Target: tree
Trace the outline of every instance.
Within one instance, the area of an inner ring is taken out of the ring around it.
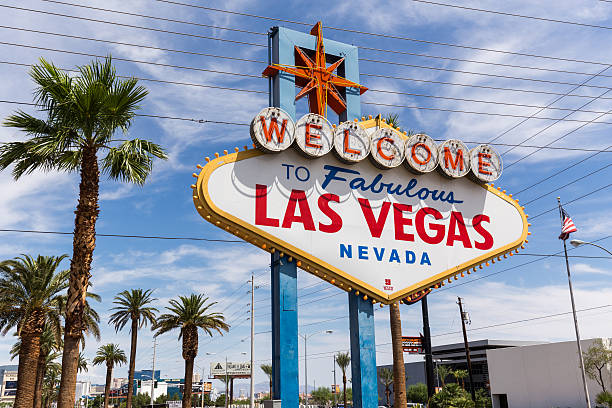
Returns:
[[[423,403],[423,404],[427,403],[428,398],[427,387],[424,383],[411,384],[407,389],[407,398],[410,402],[417,403]]]
[[[607,391],[602,371],[606,368],[608,364],[612,364],[612,350],[608,350],[601,339],[596,339],[583,355],[585,372],[589,378],[597,382],[601,386],[604,393]]]
[[[458,370],[453,370],[449,373],[454,377],[455,377],[456,383],[458,384],[460,383],[462,388],[465,390],[465,387],[464,380],[469,374],[467,370],[457,369]]]
[[[379,380],[383,385],[385,388],[385,397],[386,395],[387,406],[391,406],[390,403],[390,385],[393,384],[393,373],[390,369],[386,368],[382,368],[379,372]]]
[[[271,400],[272,398],[272,389],[273,385],[272,378],[273,373],[272,369],[272,365],[266,364],[261,364],[260,367],[264,373],[268,376],[269,380],[269,396]]]
[[[212,337],[214,330],[222,335],[222,331],[229,331],[229,327],[222,313],[208,312],[209,308],[216,304],[216,302],[208,303],[208,298],[201,294],[192,294],[188,297],[184,296],[169,301],[170,306],[165,308],[170,312],[159,316],[153,328],[158,336],[174,329],[180,328],[178,339],[182,341],[182,355],[185,361],[184,390],[182,404],[183,408],[191,408],[192,383],[194,360],[198,352],[198,328],[202,329],[205,333]]]
[[[347,384],[346,371],[351,361],[350,354],[347,352],[343,353],[338,353],[336,356],[336,363],[339,367],[342,372],[343,388],[343,397],[344,407],[348,406],[347,405],[346,382]]]
[[[115,365],[125,364],[127,361],[124,351],[120,349],[118,345],[112,343],[101,346],[97,351],[96,355],[93,360],[93,364],[96,365],[106,364],[107,369],[106,374],[105,392],[104,401],[104,408],[108,408],[109,398],[112,376],[112,371]]]
[[[63,292],[67,287],[68,271],[57,271],[60,264],[66,256],[39,256],[35,258],[28,255],[23,255],[14,259],[0,262],[0,329],[3,335],[15,327],[20,341],[19,351],[18,382],[14,408],[29,408],[33,407],[41,343],[41,338],[46,326],[60,326],[60,300]]]
[[[57,387],[60,381],[61,371],[61,365],[55,362],[51,362],[48,367],[46,375],[44,379],[43,386],[43,408],[50,408],[53,402],[57,401],[58,392]]]
[[[82,372],[88,372],[88,361],[84,356],[82,352],[78,354],[79,355],[77,367],[79,373]]]
[[[78,67],[78,75],[65,72],[43,59],[31,68],[30,76],[36,85],[35,105],[47,114],[45,119],[39,119],[20,110],[6,119],[3,125],[21,130],[32,137],[28,140],[7,143],[0,147],[0,171],[14,164],[12,174],[15,179],[38,170],[48,171],[55,170],[80,173],[79,197],[75,213],[75,222],[68,294],[61,381],[58,408],[70,408],[74,405],[79,345],[85,312],[86,292],[88,287],[95,243],[95,228],[99,210],[99,191],[100,171],[107,174],[110,179],[130,182],[142,185],[151,171],[154,157],[165,159],[166,155],[160,146],[149,141],[137,139],[127,140],[115,138],[117,130],[127,133],[137,110],[147,94],[147,90],[137,84],[136,78],[118,79],[110,57],[103,62],[93,61],[88,65]],[[102,150],[106,153],[104,157],[97,158]]]
[[[446,378],[450,375],[451,371],[451,370],[448,366],[444,365],[437,365],[436,370],[438,376],[443,387],[445,386],[445,382]]]
[[[403,354],[402,339],[401,320],[399,307],[399,303],[396,303],[389,306],[391,335],[392,341],[393,363],[393,376],[394,380],[393,384],[394,396],[394,407],[402,407],[406,406],[406,389],[405,370]]]
[[[218,396],[215,402],[215,406],[217,407],[221,407],[225,406],[226,395],[224,394]]]
[[[327,405],[332,399],[332,394],[330,389],[326,387],[320,387],[311,392],[311,397],[314,402],[319,405]],[[346,408],[346,403],[345,406]]]
[[[118,305],[111,309],[115,311],[110,317],[109,323],[114,325],[116,332],[123,329],[128,322],[131,322],[130,332],[131,336],[130,356],[128,372],[128,384],[133,384],[134,378],[138,329],[146,326],[150,323],[152,326],[155,322],[155,316],[158,311],[155,307],[148,306],[157,299],[151,297],[153,290],[133,289],[130,291],[124,290],[115,297],[113,303]],[[132,406],[133,387],[128,387],[126,407],[131,408]]]
[[[608,408],[612,408],[612,393],[611,393],[607,391],[603,391],[596,396],[596,403],[599,404],[607,406]]]

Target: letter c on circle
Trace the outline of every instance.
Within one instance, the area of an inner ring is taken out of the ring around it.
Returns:
[[[384,153],[383,152],[381,147],[383,142],[387,141],[392,144],[394,144],[394,142],[392,138],[388,137],[383,137],[378,140],[377,145],[377,152],[383,159],[387,160],[391,160],[396,156],[393,154],[389,156]]]

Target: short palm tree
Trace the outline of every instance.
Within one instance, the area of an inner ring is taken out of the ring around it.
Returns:
[[[208,302],[208,298],[201,294],[192,294],[188,296],[179,296],[178,300],[173,298],[169,302],[170,306],[166,307],[169,312],[159,316],[153,327],[157,336],[175,329],[180,329],[178,338],[182,340],[182,355],[185,361],[184,392],[182,403],[182,408],[190,408],[194,360],[198,352],[198,328],[202,329],[205,333],[212,337],[215,331],[222,335],[224,331],[229,331],[229,327],[221,313],[209,312],[209,309],[217,302]]]
[[[391,406],[390,401],[390,387],[392,383],[393,385],[393,371],[387,368],[382,368],[379,373],[379,379],[385,388],[385,394],[387,402],[387,406],[389,407]]]
[[[52,403],[56,401],[58,392],[57,387],[59,383],[61,374],[61,365],[54,361],[49,363],[45,377],[44,376],[43,389],[42,406],[45,408],[51,408]]]
[[[78,67],[78,75],[73,75],[65,72],[43,59],[31,68],[30,76],[36,85],[35,96],[35,105],[46,114],[46,118],[40,119],[22,111],[18,111],[6,119],[3,125],[21,130],[31,137],[24,141],[9,142],[0,146],[0,170],[14,165],[12,173],[15,179],[36,170],[80,172],[79,196],[75,216],[66,323],[58,408],[70,408],[74,405],[79,344],[95,243],[95,228],[99,210],[99,190],[100,172],[105,173],[112,179],[130,182],[142,185],[151,171],[154,157],[165,159],[166,155],[161,147],[149,141],[137,139],[125,140],[115,137],[118,130],[126,133],[134,118],[137,109],[147,95],[147,90],[137,84],[136,78],[118,79],[109,56],[104,62],[94,61],[88,65]]]
[[[272,365],[266,364],[261,364],[260,367],[264,373],[268,376],[269,380],[269,398],[273,400],[272,391],[273,384],[272,381],[272,376],[273,374]]]
[[[41,337],[47,325],[52,326],[60,326],[60,314],[59,305],[61,301],[62,293],[68,286],[68,271],[56,271],[66,256],[39,256],[35,258],[28,255],[24,255],[14,259],[0,262],[0,329],[3,335],[15,327],[20,340],[18,374],[18,386],[14,406],[16,408],[33,408],[40,349]]]
[[[116,332],[123,329],[129,320],[130,323],[131,343],[128,373],[128,384],[133,384],[134,378],[138,329],[149,324],[153,325],[155,322],[155,316],[158,311],[155,307],[148,306],[157,299],[151,297],[153,290],[133,289],[130,291],[124,290],[116,296],[113,302],[116,306],[112,310],[116,311],[110,317],[109,323],[114,325]],[[126,408],[131,408],[132,404],[133,387],[129,386],[128,389]]]
[[[124,351],[120,349],[118,345],[112,343],[101,346],[97,351],[96,355],[92,361],[94,365],[106,364],[107,369],[106,374],[105,392],[104,401],[104,408],[108,408],[109,398],[112,376],[112,371],[115,365],[125,364],[127,361]]]
[[[346,371],[350,364],[351,360],[349,353],[345,352],[346,353],[340,353],[336,355],[336,363],[339,367],[342,372],[343,388],[343,397],[344,407],[347,407],[346,382],[347,384]]]
[[[444,365],[437,365],[436,369],[437,373],[438,376],[443,387],[445,386],[445,381],[447,377],[451,374],[451,370],[448,366]]]
[[[465,379],[469,374],[467,370],[457,369],[458,370],[453,370],[451,373],[456,380],[457,384],[461,383],[462,388],[465,389]]]

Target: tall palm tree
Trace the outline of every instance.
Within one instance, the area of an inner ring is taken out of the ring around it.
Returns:
[[[229,331],[229,326],[225,321],[225,317],[220,313],[207,311],[217,302],[208,302],[208,298],[201,294],[191,294],[189,297],[180,295],[178,299],[170,299],[169,306],[165,308],[170,312],[159,316],[153,327],[157,336],[175,329],[180,329],[178,338],[182,340],[182,355],[185,361],[184,392],[182,403],[182,408],[191,408],[192,383],[194,360],[198,352],[198,328],[202,329],[205,333],[212,337],[214,330],[222,335],[222,331]]]
[[[348,406],[347,405],[346,385],[347,381],[346,375],[346,371],[351,361],[350,354],[346,352],[344,353],[338,353],[336,356],[336,363],[339,367],[342,372],[343,390],[343,397],[344,407]]]
[[[31,139],[6,143],[0,147],[0,171],[14,164],[12,173],[15,179],[39,169],[45,171],[57,170],[80,173],[79,197],[76,209],[70,275],[60,390],[58,408],[71,408],[75,400],[75,388],[80,338],[95,243],[95,228],[99,210],[99,190],[100,170],[112,179],[130,182],[142,185],[151,171],[154,157],[165,159],[166,155],[160,146],[149,141],[137,139],[125,140],[115,137],[118,130],[126,133],[132,122],[136,111],[148,92],[133,78],[122,80],[117,77],[110,57],[103,62],[94,61],[87,65],[78,67],[78,76],[63,71],[43,59],[31,68],[30,75],[36,85],[35,102],[38,108],[46,113],[46,119],[39,119],[20,110],[6,119],[3,125],[23,130]],[[98,157],[103,150],[106,155]]]
[[[14,327],[17,331],[17,335],[20,340],[18,374],[18,383],[14,408],[32,408],[33,406],[40,349],[40,340],[46,326],[59,326],[60,318],[59,304],[63,292],[67,287],[67,281],[68,271],[57,271],[60,264],[66,256],[39,256],[35,258],[27,255],[10,260],[0,262],[0,328],[3,336]]]
[[[116,332],[123,329],[129,320],[131,323],[130,331],[131,335],[131,341],[130,356],[128,372],[128,384],[133,384],[134,378],[138,330],[149,323],[152,325],[155,323],[155,316],[158,311],[155,307],[147,306],[157,299],[151,297],[153,290],[133,289],[130,291],[124,290],[118,294],[113,302],[117,306],[112,309],[116,311],[110,317],[109,323],[114,325]],[[132,404],[133,387],[129,385],[128,390],[126,408],[131,408]]]
[[[445,387],[445,381],[447,377],[451,374],[451,370],[448,366],[444,365],[437,365],[436,369],[437,373],[438,376],[443,387]]]
[[[379,379],[385,388],[385,394],[387,402],[387,406],[390,407],[390,387],[392,383],[393,385],[393,371],[387,368],[382,368],[379,373]]]
[[[107,369],[106,374],[105,392],[104,401],[104,408],[108,408],[109,398],[112,376],[112,371],[115,365],[119,365],[127,363],[127,360],[124,351],[120,349],[118,345],[110,343],[99,347],[95,356],[92,362],[96,365],[106,364]]]
[[[268,376],[269,380],[269,395],[270,399],[273,399],[272,392],[273,383],[272,382],[272,376],[273,374],[272,365],[266,364],[261,364],[260,367],[264,373]]]
[[[393,384],[394,396],[394,407],[402,407],[406,406],[406,387],[405,370],[403,354],[400,310],[399,303],[389,305],[390,317],[390,325],[392,342],[393,362],[393,376],[394,380]]]

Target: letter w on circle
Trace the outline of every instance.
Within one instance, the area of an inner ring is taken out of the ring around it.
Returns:
[[[270,127],[268,128],[266,124],[265,117],[260,115],[260,119],[262,126],[263,131],[266,138],[267,142],[272,142],[272,133],[275,132],[277,136],[278,143],[283,143],[284,136],[286,128],[287,123],[287,119],[283,120],[280,131],[279,131],[278,127],[277,118],[270,118]]]
[[[457,170],[457,164],[459,164],[460,171],[464,171],[463,158],[463,149],[457,149],[455,156],[455,160],[453,160],[449,147],[444,147],[444,160],[445,168],[448,168],[450,163],[453,170]]]
[[[380,238],[391,204],[390,202],[383,202],[378,219],[374,215],[369,200],[362,198],[358,199],[362,211],[371,233],[372,237],[376,238]]]

